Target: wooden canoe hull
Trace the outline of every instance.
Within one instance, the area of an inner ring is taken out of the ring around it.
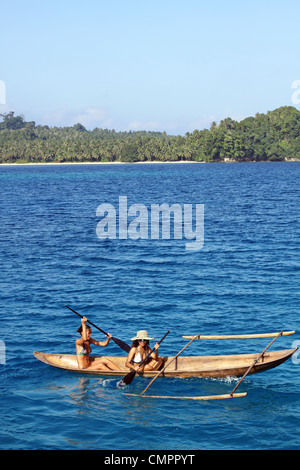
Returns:
[[[236,377],[243,376],[249,367],[259,355],[258,352],[253,354],[226,355],[224,356],[181,356],[175,359],[170,365],[161,375],[165,377],[196,377],[213,378]],[[78,368],[76,355],[58,354],[45,353],[34,351],[34,356],[39,360],[49,365],[66,370],[82,374],[109,376],[124,376],[130,371],[125,366],[126,356],[105,356],[120,367],[121,371],[115,371],[80,369]],[[294,349],[266,352],[253,368],[249,374],[254,374],[268,370],[278,366],[290,358],[298,348]],[[156,375],[158,371],[146,371],[137,375],[152,377]],[[172,357],[164,357],[165,365],[172,360]]]

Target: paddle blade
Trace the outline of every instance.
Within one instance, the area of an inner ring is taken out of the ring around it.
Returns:
[[[133,380],[136,374],[136,372],[137,371],[133,370],[130,372],[122,379],[117,383],[117,388],[120,388],[125,387],[125,386],[130,384]]]
[[[126,352],[129,353],[129,352],[131,348],[130,346],[121,340],[117,338],[112,337],[111,339],[122,349]]]

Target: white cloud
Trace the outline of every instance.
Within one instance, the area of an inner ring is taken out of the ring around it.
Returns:
[[[213,121],[218,121],[217,117],[213,115],[208,115],[210,116],[204,116],[190,123],[187,127],[186,132],[191,132],[197,129],[198,130],[209,129]]]
[[[101,128],[111,126],[114,121],[110,118],[109,118],[105,110],[97,108],[87,108],[82,112],[76,115],[72,119],[72,124],[80,123],[87,128],[90,129],[97,127]]]
[[[42,120],[43,123],[52,126],[72,126],[78,123],[82,124],[85,127],[90,131],[96,127],[103,128],[113,128],[114,120],[108,116],[106,111],[100,108],[92,108],[90,107],[76,112],[67,111],[66,109],[57,110],[43,115]]]
[[[64,122],[66,115],[66,111],[64,110],[59,110],[47,113],[42,116],[42,123],[43,125],[56,126],[61,126],[68,125]]]
[[[14,108],[13,107],[6,104],[1,104],[0,102],[0,114],[2,114],[12,111],[14,111]]]
[[[126,131],[127,130],[137,131],[144,130],[150,131],[153,130],[159,130],[161,126],[160,126],[159,122],[151,122],[153,121],[148,122],[144,122],[136,120],[128,124]]]

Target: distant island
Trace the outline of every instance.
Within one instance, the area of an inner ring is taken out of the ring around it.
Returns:
[[[293,107],[284,106],[264,114],[257,114],[253,117],[249,117],[239,122],[227,117],[219,123],[213,122],[209,129],[199,130],[180,136],[168,135],[164,132],[133,131],[125,132],[96,128],[90,131],[79,123],[71,127],[50,127],[46,125],[37,125],[34,121],[26,122],[23,116],[15,116],[14,112],[0,114],[0,163],[40,163],[89,162],[177,162],[183,161],[200,162],[248,162],[271,161],[300,161],[300,111]]]

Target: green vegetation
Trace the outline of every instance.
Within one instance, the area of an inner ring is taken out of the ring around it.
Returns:
[[[108,162],[179,161],[196,161],[213,162],[234,161],[238,162],[300,160],[300,111],[293,107],[286,106],[264,114],[258,114],[254,117],[250,117],[238,122],[229,118],[224,119],[217,125],[214,121],[209,129],[197,130],[184,136],[172,136],[165,133],[144,131],[136,132],[117,132],[113,130],[95,128],[91,131],[86,130],[84,126],[79,123],[71,127],[53,127],[37,125],[33,122],[26,122],[23,116],[15,116],[13,112],[0,115],[2,119],[0,123],[0,163],[69,162]]]

